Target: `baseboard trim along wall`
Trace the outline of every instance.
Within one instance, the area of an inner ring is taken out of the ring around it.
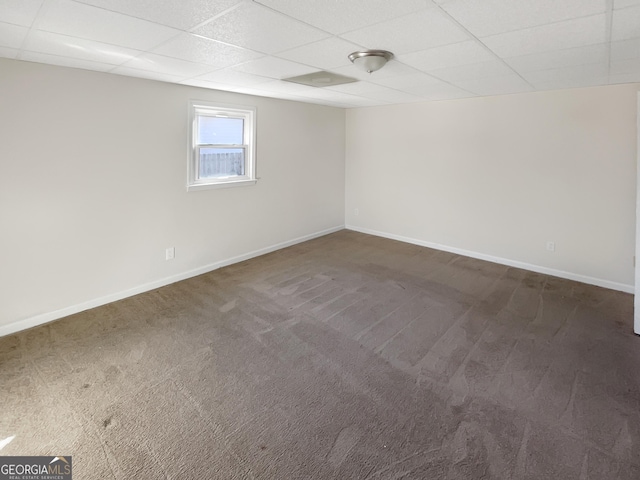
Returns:
[[[152,290],[193,277],[213,271],[223,267],[237,263],[282,249],[300,243],[330,234],[344,229],[345,225],[341,225],[293,239],[240,255],[213,263],[205,266],[151,282],[129,289],[84,302],[51,312],[41,314],[5,325],[0,326],[0,337],[4,336],[51,322],[67,316],[97,307]]]
[[[358,232],[395,240],[448,252],[495,263],[549,275],[579,282],[628,293],[634,293],[635,289],[633,285],[629,285],[592,277],[554,269],[509,259],[503,258],[449,246],[393,234],[350,225],[345,225],[346,229]]]

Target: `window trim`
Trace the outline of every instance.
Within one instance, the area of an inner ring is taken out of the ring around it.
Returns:
[[[256,123],[257,111],[256,107],[243,105],[221,103],[201,100],[190,100],[189,105],[188,156],[187,183],[187,191],[192,191],[253,185],[257,184],[256,167]],[[198,178],[199,166],[199,152],[200,148],[225,148],[244,149],[245,155],[244,175],[236,176],[200,179]],[[238,145],[206,144],[197,144],[197,137],[198,133],[197,122],[199,116],[207,116],[233,118],[240,118],[244,119],[243,134],[243,144]]]

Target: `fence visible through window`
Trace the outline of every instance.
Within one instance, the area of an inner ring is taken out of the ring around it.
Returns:
[[[232,152],[220,152],[213,149],[202,148],[200,151],[200,167],[199,178],[206,178],[240,176],[245,175],[245,167],[244,150],[240,149]]]

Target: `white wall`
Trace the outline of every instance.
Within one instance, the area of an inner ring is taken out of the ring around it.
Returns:
[[[632,292],[634,273],[636,166],[636,85],[615,86],[358,109],[347,111],[346,196],[346,222],[348,228],[405,240]],[[555,241],[556,250],[552,253],[546,250],[546,241]]]
[[[345,110],[234,94],[99,73],[0,59],[0,335],[214,268],[224,263],[344,226],[344,184]],[[258,185],[186,193],[187,130],[188,100],[193,98],[258,106]],[[176,246],[176,260],[164,261],[165,247]]]

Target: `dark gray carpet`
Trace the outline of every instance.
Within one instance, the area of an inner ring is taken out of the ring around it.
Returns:
[[[632,334],[632,296],[626,294],[357,233],[344,231],[80,314],[0,340],[0,440],[15,435],[0,455],[72,455],[76,479],[578,479],[640,479],[640,339]]]

